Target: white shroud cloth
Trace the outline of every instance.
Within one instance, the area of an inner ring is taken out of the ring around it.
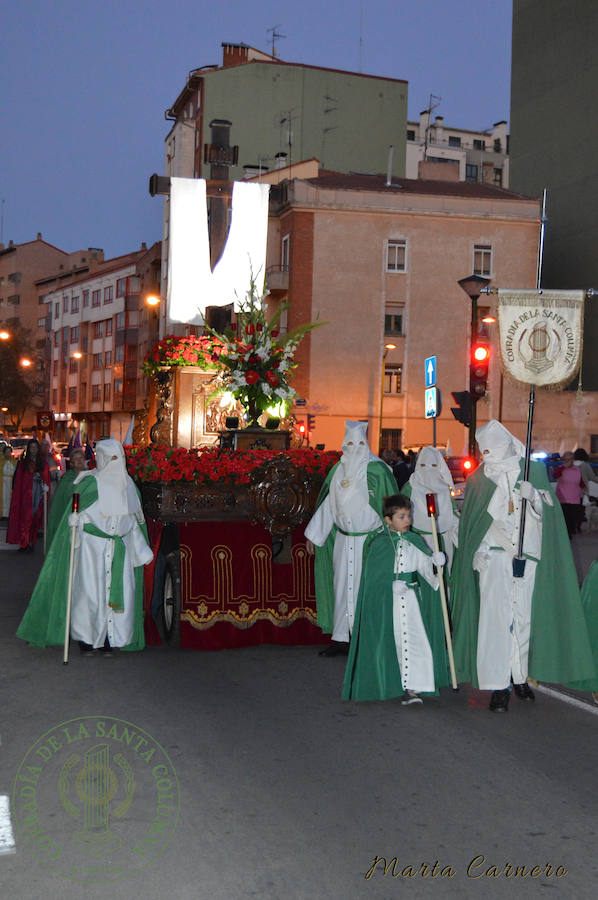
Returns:
[[[353,626],[356,603],[361,578],[363,549],[368,532],[375,530],[383,524],[380,515],[370,506],[367,479],[367,470],[370,454],[366,438],[367,422],[346,422],[346,431],[342,447],[343,453],[331,480],[329,492],[316,511],[305,530],[305,536],[317,546],[323,546],[333,526],[337,526],[333,551],[334,614],[332,640],[348,643]]]
[[[98,499],[80,514],[78,518],[73,583],[71,623],[71,636],[96,648],[103,646],[107,636],[111,647],[123,647],[130,643],[133,635],[135,590],[135,568],[152,562],[153,554],[139,526],[144,519],[134,484],[126,472],[122,447],[116,440],[99,441],[96,447],[97,469],[77,475],[76,484],[86,477],[94,477],[97,481]],[[88,522],[106,534],[121,536],[125,546],[123,573],[124,609],[120,611],[112,609],[109,604],[115,541],[89,534],[82,529]]]
[[[473,566],[479,572],[480,595],[480,611],[478,629],[477,666],[480,689],[499,690],[509,687],[511,678],[516,685],[527,680],[532,599],[537,561],[541,558],[542,536],[542,503],[552,505],[552,499],[547,492],[535,490],[531,502],[527,501],[523,551],[527,558],[523,578],[514,578],[512,568],[513,557],[517,555],[521,512],[521,495],[516,483],[520,476],[520,463],[525,451],[523,445],[499,423],[493,420],[475,432],[484,463],[484,474],[497,485],[488,508],[492,522],[474,557]]]
[[[396,579],[393,583],[393,629],[403,689],[418,692],[435,692],[433,655],[424,625],[416,592],[408,583]],[[418,572],[431,586],[434,590],[438,590],[438,579],[433,569],[432,558],[427,556],[407,540],[399,536],[395,556],[395,573],[408,572]]]

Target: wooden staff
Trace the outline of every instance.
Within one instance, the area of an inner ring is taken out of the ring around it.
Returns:
[[[453,651],[448,612],[444,579],[444,566],[438,566],[439,587],[445,634],[451,678],[452,687],[454,691],[458,691],[454,661]],[[440,552],[436,520],[436,501],[434,493],[427,493],[426,498],[427,510],[429,518],[431,519],[433,542],[435,553]]]
[[[65,637],[64,642],[63,665],[68,665],[70,630],[71,606],[72,600],[72,589],[74,562],[75,541],[77,528],[76,524],[70,527],[70,549],[66,615],[65,620]],[[74,493],[72,497],[72,513],[78,512],[80,498],[78,493]]]

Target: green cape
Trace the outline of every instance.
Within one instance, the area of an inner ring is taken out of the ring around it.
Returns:
[[[393,627],[393,587],[395,554],[398,537],[385,528],[367,540],[364,552],[364,564],[341,698],[363,701],[382,700],[400,696],[404,693],[402,685]],[[415,589],[424,625],[433,654],[435,683],[437,688],[450,684],[450,678],[441,604],[439,592],[432,590],[427,581],[416,572],[412,575],[417,584]],[[420,535],[408,531],[403,537],[429,557],[431,552]]]
[[[552,490],[543,464],[531,461],[529,480],[535,488],[549,492],[553,500],[553,507],[543,504],[543,517],[541,559],[537,565],[532,602],[528,673],[534,680],[564,684],[580,689],[590,690],[597,677],[581,601],[577,578],[561,507]],[[452,568],[451,587],[454,654],[458,680],[478,686],[476,658],[480,599],[478,573],[473,570],[473,557],[492,521],[486,509],[496,488],[496,484],[485,476],[481,465],[468,479],[464,504],[460,519],[459,542]],[[522,459],[520,481],[524,471]]]
[[[334,524],[324,546],[315,548],[315,580],[317,623],[324,633],[329,634],[333,632],[334,603],[333,568],[333,552],[337,528]],[[382,517],[382,505],[384,497],[400,493],[395,480],[388,467],[381,461],[368,462],[367,479],[370,506]],[[328,473],[320,491],[316,505],[317,509],[328,495],[332,478],[339,463],[337,462]]]
[[[67,504],[57,527],[29,604],[17,631],[17,636],[35,646],[43,648],[49,645],[64,645],[70,550],[70,529],[67,522],[71,507]],[[145,645],[143,622],[143,566],[135,568],[135,602],[133,636],[131,643],[122,649],[127,650],[142,650]],[[80,497],[79,511],[83,511],[98,499],[96,479],[91,476],[83,479],[76,487]],[[141,528],[147,540],[147,531],[144,523]]]
[[[52,541],[64,514],[65,509],[71,510],[72,496],[75,491],[73,485],[75,479],[79,473],[69,468],[61,478],[53,497],[50,509],[47,526],[47,549],[51,545]]]

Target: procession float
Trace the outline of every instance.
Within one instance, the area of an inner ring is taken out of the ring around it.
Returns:
[[[312,558],[307,552],[302,529],[312,515],[322,481],[340,453],[307,448],[288,413],[296,394],[289,382],[298,343],[317,323],[308,323],[284,334],[279,325],[284,306],[269,316],[265,294],[259,294],[253,280],[230,325],[222,333],[205,326],[201,335],[165,336],[152,348],[144,363],[144,373],[151,378],[152,386],[148,414],[134,433],[134,445],[126,448],[129,472],[139,485],[155,559],[145,572],[146,638],[149,644],[162,640],[185,648],[220,649],[264,643],[313,644],[323,640],[316,621]]]

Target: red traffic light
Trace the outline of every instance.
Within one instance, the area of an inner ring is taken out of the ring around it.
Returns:
[[[304,421],[298,421],[295,426],[300,434],[303,435],[306,433],[306,426]]]
[[[486,394],[490,357],[490,349],[487,343],[479,341],[472,345],[471,352],[470,375],[470,382],[469,389],[474,402],[482,397]]]
[[[488,346],[481,345],[477,345],[474,349],[473,355],[475,360],[478,362],[483,362],[489,359],[490,354]]]
[[[466,457],[464,460],[462,465],[465,476],[471,474],[477,467],[478,463],[474,458],[470,457]]]

